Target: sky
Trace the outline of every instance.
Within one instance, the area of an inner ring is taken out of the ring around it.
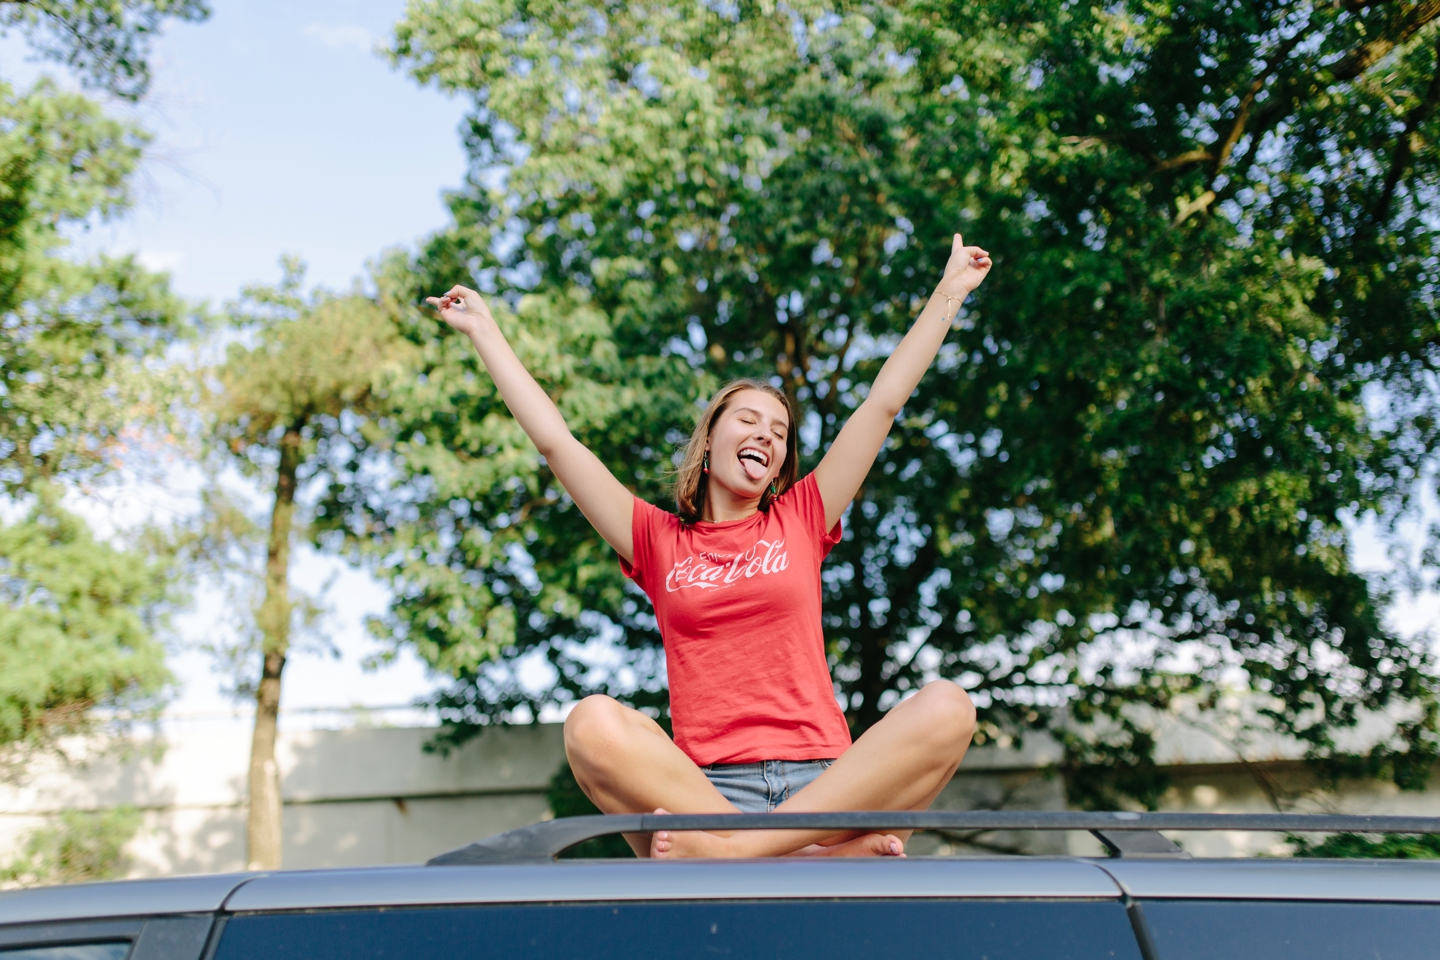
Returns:
[[[87,241],[110,250],[138,250],[149,267],[169,271],[180,294],[219,302],[235,296],[243,284],[278,279],[278,258],[285,253],[297,253],[309,264],[311,281],[342,288],[363,272],[366,261],[388,247],[409,243],[446,223],[442,191],[461,184],[466,161],[456,132],[465,104],[420,87],[374,52],[404,10],[401,0],[310,0],[300,3],[217,0],[212,18],[202,24],[171,24],[153,52],[154,86],[139,114],[157,138],[139,184],[138,206],[120,223],[94,230]]]
[[[152,52],[153,87],[135,113],[156,138],[137,184],[137,205],[117,223],[97,225],[74,239],[78,251],[135,252],[146,266],[170,273],[177,293],[218,306],[251,283],[277,281],[281,255],[294,253],[307,262],[310,283],[346,289],[381,250],[413,242],[448,222],[442,193],[462,184],[466,163],[457,130],[466,103],[420,87],[374,52],[403,12],[403,0],[212,0],[213,16],[203,24],[170,24]],[[365,615],[383,612],[387,593],[366,575],[302,551],[295,568],[295,582],[312,591],[324,585],[331,614],[323,625],[339,657],[304,648],[289,660],[282,687],[282,724],[290,727],[355,722],[355,714],[326,714],[321,708],[404,705],[438,685],[412,654],[369,672],[361,664],[382,649],[362,629]],[[222,717],[249,709],[223,693],[211,658],[193,646],[223,629],[228,616],[221,596],[202,591],[195,610],[176,621],[181,643],[171,661],[180,685],[168,712],[171,723],[226,722]],[[14,37],[0,43],[0,73],[22,82],[56,66],[17,62],[25,50]],[[421,722],[425,716],[412,711],[382,711],[362,721]],[[152,491],[138,495],[142,510],[165,509]]]

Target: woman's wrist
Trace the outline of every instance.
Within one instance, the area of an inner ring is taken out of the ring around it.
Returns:
[[[935,303],[939,309],[942,316],[948,320],[953,320],[971,291],[962,284],[958,283],[953,285],[955,289],[950,289],[948,284],[942,283],[935,288],[930,301]]]
[[[493,317],[485,316],[476,317],[475,325],[468,331],[467,335],[474,346],[479,350],[482,341],[492,340],[497,337],[503,340],[503,335]]]
[[[958,278],[952,281],[942,280],[936,285],[934,296],[942,300],[965,300],[974,290]]]

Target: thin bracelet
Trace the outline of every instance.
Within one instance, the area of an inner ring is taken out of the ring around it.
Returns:
[[[949,308],[951,302],[958,302],[962,307],[966,296],[957,297],[953,297],[942,292],[942,295],[947,302],[944,314],[948,314]],[[951,324],[958,315],[960,309],[958,306],[954,317],[946,317],[947,324]]]

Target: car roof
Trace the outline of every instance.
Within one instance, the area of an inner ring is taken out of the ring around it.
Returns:
[[[1188,861],[1149,861],[1118,858],[1102,861],[1098,865],[1116,880],[1128,895],[1138,898],[1183,898],[1392,901],[1397,902],[1440,902],[1440,861],[1294,858],[1200,859]]]
[[[436,867],[382,867],[205,876],[81,884],[0,893],[0,924],[224,911],[239,912],[403,906],[574,901],[836,898],[1019,898],[1082,899],[1122,897],[1440,902],[1440,861],[1320,860],[1297,859],[1156,861],[1109,859],[999,857],[742,861],[564,861],[558,863]]]
[[[235,911],[388,905],[581,901],[870,897],[1024,897],[1071,898],[1117,897],[1121,893],[1114,881],[1092,864],[1078,859],[1006,858],[968,860],[915,858],[892,858],[825,860],[805,858],[731,861],[568,861],[557,863],[278,873],[261,878],[235,892],[226,908]]]
[[[0,925],[65,920],[212,912],[220,909],[235,889],[258,874],[249,873],[211,875],[74,884],[23,889],[0,893]]]

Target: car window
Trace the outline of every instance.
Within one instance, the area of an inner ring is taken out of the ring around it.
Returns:
[[[1274,901],[1217,901],[1155,900],[1143,902],[1142,908],[1161,960],[1347,960],[1412,960],[1440,955],[1440,905]]]
[[[127,942],[77,944],[71,945],[52,945],[14,949],[0,949],[0,960],[125,960],[131,945]]]
[[[541,905],[500,905],[235,916],[227,924],[213,960],[363,960],[433,960],[475,957],[490,960],[775,960],[915,960],[929,956],[958,960],[1141,960],[1125,910],[1117,901],[1045,901],[833,900],[829,901],[725,901]]]

